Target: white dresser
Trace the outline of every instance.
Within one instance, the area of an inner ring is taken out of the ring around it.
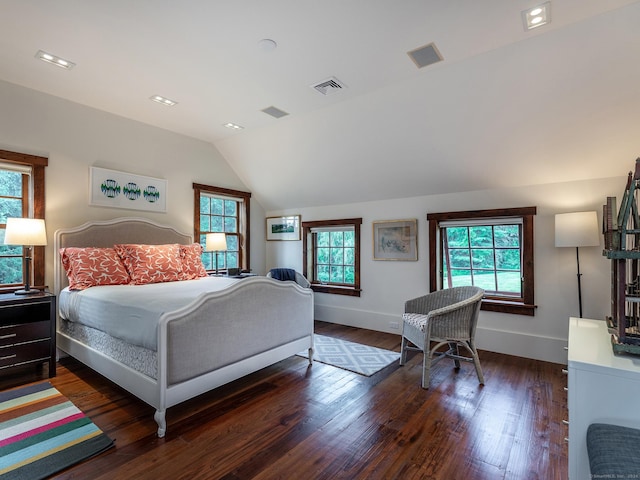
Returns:
[[[576,318],[570,318],[568,353],[568,391],[569,437],[568,451],[570,480],[591,480],[586,443],[586,430],[591,423],[605,423],[640,428],[640,356],[624,355],[617,356],[613,354],[610,337],[604,321]]]

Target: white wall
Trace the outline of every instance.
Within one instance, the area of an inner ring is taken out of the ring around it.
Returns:
[[[424,294],[428,291],[428,233],[426,213],[435,212],[537,206],[534,224],[535,301],[538,307],[533,317],[481,311],[477,336],[478,348],[487,350],[560,363],[566,363],[565,347],[568,333],[568,317],[578,315],[578,303],[575,248],[556,248],[554,244],[554,214],[559,213],[596,210],[601,221],[602,208],[607,196],[621,196],[626,183],[626,177],[454,194],[426,196],[404,199],[272,212],[267,215],[302,214],[302,221],[363,217],[361,245],[361,298],[316,293],[316,319],[336,323],[396,333],[389,322],[400,322],[405,300]],[[401,219],[418,218],[418,262],[372,261],[372,221]],[[580,249],[584,317],[602,319],[610,312],[610,264],[602,254],[602,247],[584,247]],[[302,269],[302,242],[267,242],[267,268],[284,267]]]
[[[46,283],[53,287],[53,234],[58,228],[78,225],[90,220],[130,216],[149,218],[160,223],[169,224],[186,233],[193,233],[193,182],[246,191],[247,189],[213,145],[207,143],[90,108],[8,83],[0,81],[0,149],[49,157],[49,165],[46,169],[46,219],[49,243],[46,253]],[[167,213],[153,213],[141,211],[88,206],[89,166],[97,166],[142,175],[168,179],[168,198]],[[265,257],[264,209],[255,201],[251,201],[251,266],[256,273],[264,273]],[[170,114],[170,110],[158,104],[158,115]]]

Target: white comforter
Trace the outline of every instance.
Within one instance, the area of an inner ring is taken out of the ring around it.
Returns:
[[[60,293],[59,300],[60,314],[62,318],[92,327],[132,344],[155,350],[157,349],[157,328],[159,319],[164,313],[176,310],[189,304],[199,296],[207,292],[222,290],[241,280],[225,277],[204,277],[199,279],[146,285],[121,285],[92,287],[81,291],[70,291],[67,287]]]

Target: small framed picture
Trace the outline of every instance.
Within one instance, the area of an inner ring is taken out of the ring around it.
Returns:
[[[281,240],[301,240],[300,219],[300,215],[288,216],[270,217],[266,218],[266,238],[268,241]]]
[[[379,221],[373,222],[373,260],[379,260],[412,261],[417,261],[417,219],[407,219],[405,220],[399,220]]]

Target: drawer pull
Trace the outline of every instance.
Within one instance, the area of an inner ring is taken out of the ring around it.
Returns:
[[[562,373],[564,374],[568,374],[568,370],[566,369],[562,369]]]
[[[569,421],[567,420],[562,420],[562,423],[565,425],[569,425]]]
[[[1,357],[0,356],[0,360],[8,360],[16,357],[17,355],[15,354],[10,355]]]
[[[565,443],[569,443],[569,438],[567,437],[565,437],[564,440]]]
[[[2,340],[12,338],[17,336],[16,332],[11,334],[9,334],[0,336],[0,340]]]
[[[564,346],[563,349],[566,351],[568,351],[569,347],[568,346]]]
[[[569,388],[568,390],[568,387],[563,387],[563,390],[566,392],[568,392]]]

